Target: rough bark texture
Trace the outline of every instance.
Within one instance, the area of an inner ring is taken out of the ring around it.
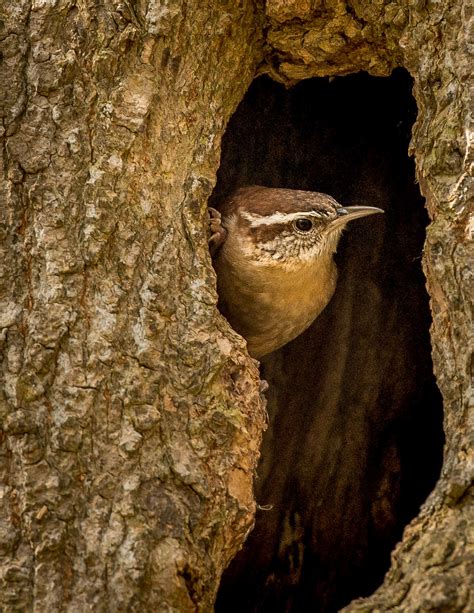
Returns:
[[[419,113],[412,140],[418,178],[431,218],[423,261],[431,299],[434,370],[444,399],[446,446],[442,476],[420,515],[406,530],[383,586],[368,600],[352,604],[348,610],[472,610],[472,514],[473,430],[468,372],[471,342],[468,314],[470,272],[467,233],[471,153],[468,127],[469,9],[461,0],[445,2],[267,1],[265,9],[247,0],[240,2],[17,0],[0,7],[2,63],[1,301],[2,356],[1,571],[0,608],[4,610],[210,610],[221,573],[243,541],[253,522],[252,480],[265,421],[256,364],[245,355],[244,344],[217,314],[212,270],[207,256],[204,208],[215,179],[221,137],[227,121],[258,70],[290,84],[304,77],[363,71],[386,75],[396,66],[405,66],[414,78]]]
[[[3,427],[0,609],[6,610],[210,610],[221,573],[252,526],[254,507],[252,481],[264,421],[256,363],[245,356],[243,343],[216,314],[214,280],[206,243],[205,203],[212,187],[225,123],[252,79],[261,43],[260,25],[251,2],[230,3],[227,9],[195,2],[79,2],[71,0],[16,1],[2,7],[3,95],[2,272]]]

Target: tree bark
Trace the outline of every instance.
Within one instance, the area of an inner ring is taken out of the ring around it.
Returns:
[[[213,273],[207,249],[205,205],[214,181],[220,138],[226,122],[253,77],[262,44],[259,22],[251,1],[221,9],[211,3],[81,2],[70,0],[27,0],[2,5],[3,80],[2,256],[3,298],[1,313],[3,370],[2,533],[1,610],[12,610],[210,610],[221,573],[253,525],[252,481],[264,420],[256,363],[245,355],[244,344],[217,314]]]
[[[358,3],[266,0],[265,11],[259,2],[133,1],[18,0],[0,7],[2,64],[1,272],[2,416],[0,539],[1,610],[117,610],[210,611],[222,573],[252,528],[255,508],[252,485],[265,419],[256,363],[246,355],[244,343],[217,312],[214,279],[206,242],[205,205],[215,182],[222,136],[227,122],[255,75],[265,72],[288,85],[312,76],[340,75],[362,70],[385,76],[396,66],[405,66],[413,77],[418,115],[410,147],[430,216],[423,261],[431,302],[434,371],[444,399],[446,445],[442,475],[418,517],[407,528],[382,587],[371,598],[351,604],[347,611],[420,610],[460,611],[472,609],[472,453],[474,436],[469,402],[472,337],[468,314],[472,258],[468,232],[471,144],[468,135],[470,62],[468,52],[469,13],[462,0],[439,3]]]

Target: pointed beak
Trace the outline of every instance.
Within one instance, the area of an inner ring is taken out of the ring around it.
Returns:
[[[385,212],[381,209],[376,207],[366,206],[352,206],[348,207],[341,208],[337,210],[337,218],[330,223],[332,229],[339,227],[355,219],[371,215]]]

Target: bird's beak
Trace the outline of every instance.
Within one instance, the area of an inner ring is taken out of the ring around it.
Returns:
[[[337,218],[332,221],[330,225],[332,229],[339,227],[355,219],[371,215],[385,212],[381,209],[376,207],[366,206],[352,206],[350,207],[344,207],[337,210]]]

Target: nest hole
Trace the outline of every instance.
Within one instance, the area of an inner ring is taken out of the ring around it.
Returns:
[[[307,80],[288,90],[264,76],[254,82],[232,118],[223,141],[222,162],[211,204],[218,207],[219,201],[240,186],[253,184],[328,192],[343,205],[364,204],[383,208],[386,215],[352,222],[342,238],[336,255],[339,277],[336,293],[325,311],[303,335],[262,361],[262,377],[269,381],[268,402],[270,425],[265,435],[255,492],[258,504],[271,510],[258,510],[254,531],[223,576],[216,607],[217,612],[284,611],[335,612],[355,598],[371,594],[382,582],[395,544],[434,486],[441,470],[443,445],[442,400],[433,374],[429,330],[431,320],[421,258],[428,217],[415,178],[414,164],[407,152],[417,106],[411,94],[412,81],[407,72],[399,69],[386,79],[361,74],[341,78]]]

